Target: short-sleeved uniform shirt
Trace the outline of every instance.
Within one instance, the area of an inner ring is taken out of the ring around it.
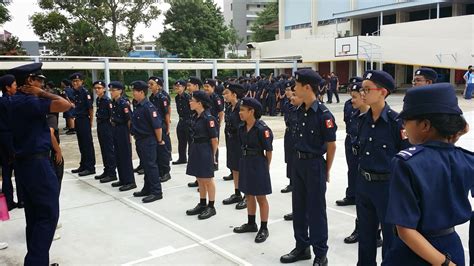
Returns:
[[[87,90],[83,87],[82,87],[78,89],[73,89],[74,101],[75,106],[74,111],[74,115],[77,117],[88,117],[89,115],[89,110],[93,108],[93,101],[91,96]]]
[[[155,136],[155,129],[162,128],[162,121],[156,108],[149,100],[145,99],[135,105],[135,109],[132,115],[132,122],[131,133],[134,135],[136,139],[140,139],[151,136]]]
[[[112,107],[111,122],[117,124],[126,124],[131,119],[131,115],[130,104],[125,98],[121,97],[119,99],[115,100],[112,101]]]

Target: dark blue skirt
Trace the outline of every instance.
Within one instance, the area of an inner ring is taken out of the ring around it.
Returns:
[[[231,170],[235,171],[239,171],[239,163],[242,156],[241,146],[240,143],[239,139],[237,135],[233,135],[229,137],[226,134],[226,149],[227,161],[226,166]]]
[[[212,148],[211,143],[191,143],[189,150],[189,158],[186,171],[186,174],[189,175],[201,178],[207,178],[214,177],[214,160],[212,152]]]
[[[268,165],[266,157],[260,156],[247,156],[241,158],[240,162],[239,173],[239,188],[244,194],[253,195],[267,195],[272,193],[271,181],[269,171]]]

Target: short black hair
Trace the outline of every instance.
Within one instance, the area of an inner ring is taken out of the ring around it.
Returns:
[[[438,133],[441,137],[446,138],[453,136],[465,129],[467,123],[462,115],[454,114],[422,114],[424,115],[419,115],[411,117],[406,118],[403,120],[412,120],[421,121],[426,120],[430,121],[432,127],[435,128]]]
[[[319,94],[319,84],[314,83],[310,82],[298,81],[296,81],[302,84],[304,86],[309,84],[312,89],[312,90],[317,97]]]

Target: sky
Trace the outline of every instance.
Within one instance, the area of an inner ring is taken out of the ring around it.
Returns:
[[[15,36],[19,37],[20,41],[38,41],[39,37],[35,35],[29,21],[29,17],[35,13],[43,11],[39,7],[36,0],[8,0],[11,2],[7,7],[9,10],[12,17],[13,17],[11,21],[6,23],[0,27],[10,32]],[[149,28],[145,28],[142,24],[136,29],[136,36],[143,34],[143,41],[154,41],[157,36],[163,29],[164,16],[162,15],[156,20],[155,20]],[[160,3],[158,4],[162,11],[163,15],[169,4]],[[223,9],[223,0],[214,0],[215,3]],[[156,0],[159,2],[163,2],[163,0]],[[118,33],[124,33],[123,31]]]

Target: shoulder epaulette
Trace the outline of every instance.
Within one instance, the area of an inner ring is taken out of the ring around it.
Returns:
[[[329,112],[329,109],[323,104],[319,102],[319,107],[323,113]]]
[[[397,156],[405,160],[407,160],[411,158],[415,155],[422,151],[425,148],[422,146],[415,146],[408,148],[399,152],[396,156]]]

